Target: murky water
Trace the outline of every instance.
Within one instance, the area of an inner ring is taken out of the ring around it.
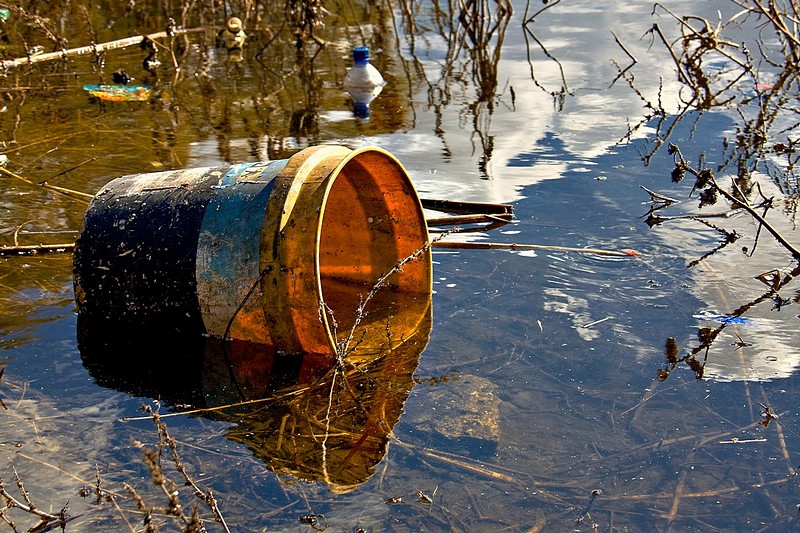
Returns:
[[[797,262],[746,214],[707,220],[741,237],[717,251],[725,235],[690,218],[649,226],[650,190],[681,201],[658,214],[678,216],[698,212],[691,181],[670,182],[674,161],[665,144],[674,142],[693,165],[702,157],[722,181],[737,172],[729,141],[742,131],[742,119],[731,106],[684,111],[678,97],[687,93],[663,44],[649,32],[655,22],[671,39],[679,35],[674,18],[646,2],[516,2],[506,15],[491,1],[485,23],[468,25],[433,2],[356,9],[349,2],[330,6],[325,27],[314,30],[329,44],[320,50],[310,39],[300,52],[277,13],[261,19],[242,15],[249,35],[241,60],[213,44],[215,29],[174,36],[175,70],[168,47],[159,47],[160,68],[147,73],[139,46],[109,51],[102,70],[91,55],[11,69],[0,79],[2,150],[14,175],[0,176],[0,235],[4,244],[72,243],[80,228],[87,201],[38,184],[43,183],[91,194],[119,175],[249,161],[285,159],[302,148],[323,143],[382,147],[402,161],[422,197],[513,204],[515,222],[484,233],[451,235],[447,239],[638,252],[636,257],[549,250],[433,248],[432,318],[388,357],[334,374],[326,358],[282,356],[263,350],[196,339],[104,339],[82,335],[74,304],[71,254],[5,257],[0,264],[0,400],[0,477],[15,496],[14,468],[37,506],[55,514],[69,501],[68,531],[140,531],[148,508],[163,530],[183,530],[165,511],[168,501],[141,453],[156,448],[160,434],[142,407],[160,401],[160,412],[189,475],[202,490],[210,488],[231,531],[679,531],[785,531],[797,527],[800,450],[797,420],[800,290],[792,280],[777,293],[754,277],[776,269],[784,279]],[[53,49],[44,29],[68,37],[70,47],[88,44],[87,19],[100,42],[163,29],[162,7],[141,5],[129,13],[108,8],[46,13],[24,26],[17,8],[0,1],[10,16],[1,24],[5,57],[16,57],[37,43]],[[370,106],[369,119],[357,119],[342,83],[354,45],[366,44],[388,83]],[[798,190],[781,172],[780,150],[761,155],[755,177],[777,206],[766,218],[796,247],[795,205],[784,201]],[[83,85],[109,82],[120,67],[155,93],[149,102],[107,102],[89,96]],[[163,466],[186,510],[197,504],[209,530],[223,530],[174,468],[165,444]],[[698,7],[688,0],[668,3],[670,11],[726,21],[739,10],[732,2],[719,0]],[[221,28],[227,14],[196,8],[189,22]],[[753,18],[732,38],[745,41],[759,31]],[[774,141],[786,142],[792,123],[776,124]],[[37,522],[16,510],[13,518],[22,530]],[[780,80],[780,68],[763,66],[769,84]],[[665,115],[647,118],[660,95]],[[113,498],[97,497],[97,482]],[[124,483],[143,498],[139,507]],[[737,98],[754,88],[736,86]],[[675,338],[677,355],[664,348]]]

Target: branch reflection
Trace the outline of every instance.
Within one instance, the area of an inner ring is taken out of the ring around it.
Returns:
[[[513,12],[512,7],[506,0],[471,0],[444,8],[433,9],[432,27],[421,26],[409,6],[402,10],[404,27],[409,33],[409,45],[412,56],[416,58],[416,39],[430,40],[430,31],[436,32],[446,45],[443,55],[438,79],[432,81],[422,68],[418,60],[414,63],[415,73],[428,84],[428,105],[433,108],[436,119],[435,133],[442,142],[445,160],[450,160],[453,155],[448,145],[443,124],[444,108],[451,104],[453,99],[453,88],[459,88],[465,93],[473,86],[477,93],[474,101],[467,103],[460,114],[463,122],[470,122],[477,144],[474,151],[479,154],[478,166],[481,178],[492,179],[491,164],[494,147],[494,136],[491,131],[491,119],[500,96],[498,92],[498,66],[506,31]]]

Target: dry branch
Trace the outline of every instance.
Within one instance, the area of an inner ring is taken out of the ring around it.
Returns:
[[[164,38],[170,36],[174,36],[196,31],[202,31],[202,28],[195,28],[191,29],[177,29],[170,31],[162,31],[147,35],[141,35],[133,36],[113,41],[70,49],[13,59],[0,62],[0,73],[6,72],[11,69],[24,65],[29,65],[59,59],[65,59],[82,55],[93,54],[140,44],[143,40],[147,39],[152,40]]]
[[[748,213],[780,243],[792,255],[795,260],[800,261],[800,250],[789,242],[760,214],[750,205],[743,192],[739,189],[734,180],[732,180],[732,188],[741,195],[739,199],[720,186],[716,180],[713,172],[709,169],[697,170],[690,166],[676,145],[670,143],[669,151],[675,158],[676,169],[680,169],[691,174],[700,180],[703,179],[708,181],[701,186],[695,185],[696,188],[710,187],[723,196],[732,204],[740,207]]]
[[[4,245],[0,246],[0,256],[21,255],[33,255],[41,253],[62,253],[73,252],[75,247],[75,243],[65,243],[63,244],[50,244],[28,245]]]
[[[145,461],[150,468],[154,483],[162,488],[169,502],[169,506],[167,514],[171,514],[187,526],[187,531],[192,530],[190,526],[196,526],[204,530],[203,522],[194,511],[190,515],[186,515],[179,501],[175,483],[165,475],[160,461],[164,451],[165,444],[171,452],[171,459],[177,472],[183,477],[184,485],[192,488],[196,498],[204,502],[212,513],[216,522],[220,524],[226,533],[231,532],[219,508],[218,503],[210,489],[203,490],[199,487],[188,473],[182,460],[178,453],[176,440],[170,435],[166,425],[161,419],[159,411],[148,406],[142,408],[151,418],[156,427],[159,439],[156,451],[143,449]]]
[[[46,182],[36,183],[24,177],[2,167],[0,167],[0,173],[4,174],[34,186],[39,186],[46,189],[68,197],[81,202],[87,203],[94,198],[94,195],[62,187],[51,185]]]
[[[16,484],[19,491],[23,498],[24,503],[9,493],[6,489],[2,479],[0,479],[0,496],[5,502],[5,508],[17,508],[40,519],[40,523],[28,531],[38,531],[43,526],[55,522],[63,529],[67,522],[67,508],[66,506],[57,514],[48,513],[37,508],[31,499],[30,496],[16,470],[14,468],[14,475]]]

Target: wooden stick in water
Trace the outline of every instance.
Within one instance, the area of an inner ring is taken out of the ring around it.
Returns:
[[[66,188],[48,184],[47,182],[36,183],[22,176],[8,170],[0,166],[0,173],[4,174],[22,181],[30,185],[43,187],[44,188],[58,193],[79,201],[87,203],[94,198],[94,195]]]
[[[0,256],[21,255],[32,255],[40,253],[70,253],[74,251],[75,245],[74,243],[66,243],[62,244],[50,244],[28,245],[0,245]]]
[[[428,227],[441,226],[451,226],[465,224],[492,222],[510,223],[512,219],[512,214],[508,213],[502,214],[478,214],[458,215],[447,217],[426,219]]]
[[[0,62],[0,72],[27,64],[33,64],[58,59],[64,59],[72,57],[111,50],[140,44],[145,37],[152,40],[164,38],[170,35],[165,31],[160,31],[146,36],[140,35],[125,38],[113,41],[55,52],[47,53],[7,60]],[[192,31],[201,31],[200,27],[193,29],[176,29],[170,34],[173,36],[184,34]]]
[[[559,251],[622,257],[634,257],[640,255],[634,250],[627,249],[618,251],[588,248],[582,248],[529,244],[500,243],[488,242],[464,242],[439,241],[431,243],[431,246],[437,248],[462,249],[496,249],[519,250],[536,250]]]
[[[420,200],[423,208],[444,212],[467,215],[468,214],[509,214],[513,212],[513,206],[509,204],[505,204],[478,202],[458,201],[439,199],[428,199],[424,198]]]

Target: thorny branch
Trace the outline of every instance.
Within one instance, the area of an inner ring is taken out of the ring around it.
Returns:
[[[750,203],[745,194],[738,185],[735,180],[731,180],[731,186],[734,193],[729,192],[719,185],[713,172],[709,167],[698,170],[692,167],[686,160],[677,145],[670,143],[668,153],[673,154],[675,165],[672,174],[673,181],[677,183],[682,180],[686,172],[696,177],[696,181],[693,190],[697,190],[700,197],[700,207],[716,204],[717,195],[721,195],[730,202],[734,207],[743,209],[759,223],[759,229],[764,228],[788,251],[796,261],[800,261],[800,251],[776,230]],[[761,206],[768,208],[772,205],[773,198],[765,199]]]
[[[36,516],[40,520],[38,524],[29,529],[30,532],[42,531],[44,527],[52,523],[56,523],[59,527],[64,528],[68,520],[68,504],[63,507],[60,512],[56,514],[48,513],[37,508],[31,498],[29,493],[25,488],[23,482],[15,468],[13,471],[15,482],[23,500],[21,501],[8,492],[2,479],[0,479],[0,496],[4,501],[4,507],[0,508],[0,516],[14,531],[18,530],[6,512],[14,507],[26,513]]]
[[[360,299],[359,304],[356,310],[355,319],[346,337],[340,342],[337,338],[336,355],[338,364],[343,367],[345,358],[359,345],[355,340],[355,335],[359,325],[366,316],[366,307],[375,296],[387,283],[391,277],[400,272],[409,263],[417,259],[429,251],[433,244],[446,237],[452,233],[458,231],[458,227],[454,229],[444,232],[428,242],[400,261],[392,268],[377,279],[365,297]],[[335,325],[335,321],[330,308],[322,301],[320,307],[320,315],[326,315]]]
[[[225,532],[231,533],[220,510],[217,502],[211,490],[203,491],[189,475],[177,451],[177,441],[170,435],[166,425],[161,419],[157,409],[147,406],[143,406],[144,412],[150,415],[158,431],[159,441],[156,450],[143,449],[145,461],[150,469],[154,483],[162,488],[168,500],[167,514],[174,516],[186,525],[187,531],[204,531],[203,520],[199,517],[196,505],[192,510],[190,516],[185,513],[179,500],[179,494],[175,483],[164,474],[161,462],[164,443],[170,449],[172,462],[185,481],[184,485],[192,487],[195,497],[204,502],[208,507],[214,516],[216,521],[222,526]],[[140,498],[134,497],[139,508],[147,510]],[[145,517],[145,523],[152,514],[148,511]]]

